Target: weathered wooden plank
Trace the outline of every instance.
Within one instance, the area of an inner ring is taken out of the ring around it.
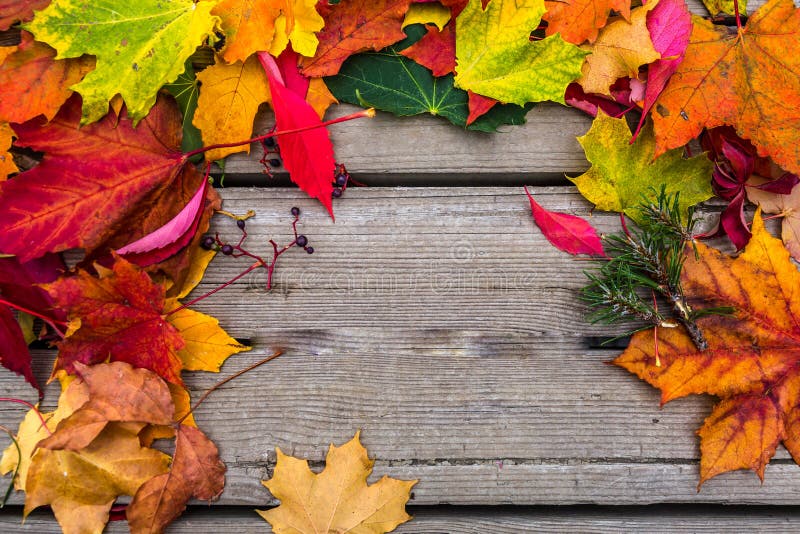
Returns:
[[[270,502],[259,482],[273,466],[275,446],[320,464],[329,442],[346,442],[359,427],[380,472],[422,480],[415,491],[415,503],[520,504],[695,502],[794,503],[800,490],[800,472],[782,449],[768,472],[764,488],[750,472],[726,475],[710,482],[697,494],[697,429],[708,412],[712,400],[698,397],[678,400],[660,410],[656,391],[619,369],[603,364],[617,352],[593,348],[587,338],[605,331],[585,324],[576,294],[588,264],[553,249],[533,226],[524,194],[517,188],[367,188],[351,190],[336,206],[337,222],[333,224],[322,208],[293,189],[224,189],[225,207],[238,213],[254,207],[258,215],[246,223],[253,251],[266,254],[270,235],[286,243],[292,205],[302,207],[301,228],[318,251],[312,256],[294,250],[281,257],[275,290],[266,293],[262,276],[244,279],[194,306],[217,317],[233,335],[251,340],[254,351],[236,356],[224,367],[227,375],[281,347],[285,356],[221,388],[196,414],[202,426],[218,444],[231,473],[223,503],[256,505]],[[544,206],[587,216],[588,203],[561,188],[536,188],[533,192]],[[244,263],[220,256],[195,295],[235,275]],[[0,394],[34,400],[30,389],[9,373],[1,373]],[[220,377],[196,372],[187,379],[196,397]],[[17,407],[0,405],[0,423],[14,425],[21,415]],[[607,231],[617,225],[615,216],[596,213],[591,221]],[[214,227],[231,240],[239,231],[224,217]],[[38,373],[47,375],[50,363],[38,357]],[[50,393],[45,408],[56,398]]]
[[[414,519],[392,531],[398,534],[445,533],[473,534],[502,534],[523,532],[584,533],[653,532],[687,533],[752,532],[791,532],[800,530],[800,513],[795,509],[773,509],[733,507],[688,507],[661,506],[644,508],[619,507],[613,508],[509,508],[444,507],[431,509],[416,507],[410,510]],[[218,508],[211,510],[192,507],[166,530],[171,534],[207,532],[228,533],[261,533],[270,531],[269,525],[251,509],[231,508]],[[21,525],[19,510],[9,510],[0,514],[0,530],[48,534],[61,532],[57,524],[48,512],[35,512]],[[109,534],[128,532],[127,524],[113,521],[105,531]]]

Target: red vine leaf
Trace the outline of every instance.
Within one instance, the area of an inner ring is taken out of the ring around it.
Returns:
[[[13,313],[8,307],[0,305],[0,365],[22,377],[39,392],[40,399],[43,395],[43,391],[32,373],[31,356],[19,325]]]
[[[589,223],[577,216],[548,211],[539,205],[525,187],[525,191],[529,200],[534,220],[550,243],[560,250],[574,255],[585,254],[596,256],[605,256],[601,240],[596,231]]]

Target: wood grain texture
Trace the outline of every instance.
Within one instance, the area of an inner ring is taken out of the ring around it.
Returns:
[[[711,481],[697,494],[698,445],[695,433],[712,405],[710,397],[683,398],[659,409],[657,391],[620,369],[605,365],[618,351],[595,348],[590,338],[612,330],[585,324],[576,292],[591,264],[554,250],[533,225],[524,193],[518,188],[367,188],[350,190],[335,206],[338,221],[334,224],[321,207],[294,189],[224,189],[224,208],[239,214],[254,208],[258,214],[247,222],[248,245],[255,253],[268,253],[270,236],[283,244],[291,238],[289,209],[296,204],[302,211],[299,229],[317,250],[312,256],[293,249],[280,258],[274,291],[264,291],[265,277],[258,273],[193,306],[217,317],[235,337],[249,340],[255,350],[232,357],[223,369],[226,376],[282,347],[283,357],[220,388],[196,413],[200,424],[218,445],[230,471],[223,504],[267,505],[271,497],[260,484],[274,466],[276,446],[321,466],[329,442],[346,442],[358,428],[376,463],[376,474],[420,479],[413,502],[421,504],[638,504],[666,502],[795,503],[800,489],[800,470],[782,449],[767,471],[764,487],[752,473],[727,474]],[[589,217],[588,204],[572,190],[562,188],[534,188],[533,193],[544,207]],[[219,257],[194,295],[211,289],[240,272],[246,261]],[[34,400],[33,392],[20,380],[5,372],[0,375],[0,394]],[[218,375],[191,373],[187,380],[195,397],[219,380]],[[223,238],[234,240],[239,232],[230,219],[220,217],[213,226]],[[14,425],[22,413],[15,406],[0,405],[0,423]],[[595,213],[590,220],[605,232],[618,225],[615,215]],[[37,374],[46,376],[53,353],[37,353]],[[56,396],[52,387],[44,407],[52,406]]]
[[[422,534],[445,533],[472,534],[496,534],[549,532],[567,534],[577,532],[598,534],[628,532],[708,533],[732,532],[790,532],[800,530],[800,513],[795,509],[747,509],[732,507],[661,507],[642,508],[623,507],[609,508],[577,508],[573,507],[551,508],[460,508],[446,507],[436,510],[414,507],[410,511],[414,519],[392,531],[398,534]],[[269,525],[250,509],[232,508],[205,509],[191,508],[166,530],[171,534],[195,534],[208,532],[246,534],[259,534],[270,531]],[[35,512],[29,516],[24,525],[20,524],[21,510],[4,510],[0,515],[0,530],[4,532],[34,532],[40,534],[61,533],[58,525],[47,512]],[[112,534],[129,532],[124,522],[112,522],[104,532]]]

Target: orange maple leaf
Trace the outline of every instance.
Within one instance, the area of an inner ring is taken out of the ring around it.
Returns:
[[[553,0],[545,2],[547,10],[542,19],[548,22],[546,30],[546,35],[560,34],[565,41],[578,45],[586,41],[594,42],[597,37],[600,28],[605,26],[611,10],[619,12],[626,20],[630,20],[630,0]]]
[[[331,76],[337,73],[345,60],[352,55],[367,50],[378,50],[406,38],[401,26],[405,15],[408,10],[411,0],[369,0],[351,1],[331,6],[318,5],[319,10],[325,21],[325,26],[318,36],[319,44],[313,58],[304,58],[302,65],[304,75],[311,77]]]
[[[653,113],[658,155],[672,148],[682,146],[699,134],[704,127],[710,128],[726,124],[733,126],[741,137],[751,140],[761,156],[769,156],[782,167],[792,172],[800,173],[800,55],[795,52],[800,38],[800,9],[795,8],[792,0],[771,0],[752,15],[745,26],[737,31],[715,25],[698,17],[693,17],[693,29],[684,59],[655,104]]]
[[[800,274],[780,240],[769,235],[758,213],[753,223],[753,237],[741,255],[734,258],[698,243],[698,257],[689,252],[682,275],[682,281],[691,306],[696,310],[719,306],[734,307],[735,313],[728,315],[707,315],[696,321],[708,341],[708,350],[698,351],[683,328],[658,328],[658,350],[661,366],[657,365],[652,330],[635,334],[628,348],[614,362],[661,390],[662,403],[691,394],[707,393],[722,398],[698,432],[701,438],[700,484],[719,474],[736,469],[752,469],[763,481],[764,469],[781,441],[796,461],[800,461],[800,299],[798,293]]]

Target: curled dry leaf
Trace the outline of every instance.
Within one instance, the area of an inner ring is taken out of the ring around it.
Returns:
[[[691,394],[710,394],[721,398],[699,431],[701,442],[700,484],[719,474],[736,469],[752,469],[763,479],[764,470],[779,443],[783,443],[795,460],[800,462],[800,330],[800,300],[786,295],[795,295],[800,284],[800,274],[780,240],[769,235],[758,212],[753,222],[753,236],[741,255],[734,259],[698,242],[696,258],[692,252],[687,253],[681,280],[693,310],[723,306],[735,308],[731,315],[707,315],[696,319],[708,342],[708,350],[698,351],[683,328],[659,328],[657,334],[660,366],[656,365],[653,331],[643,331],[634,335],[628,348],[614,362],[661,390],[662,403]]]
[[[376,483],[368,486],[366,482],[375,462],[368,458],[366,449],[361,445],[358,432],[353,439],[339,448],[331,444],[326,459],[326,468],[318,475],[309,470],[307,461],[288,456],[277,448],[277,462],[272,479],[262,482],[281,503],[279,507],[257,512],[271,524],[273,530],[276,534],[289,533],[347,532],[351,531],[377,534],[390,531],[412,518],[404,510],[411,489],[417,481],[401,481],[384,476]]]

